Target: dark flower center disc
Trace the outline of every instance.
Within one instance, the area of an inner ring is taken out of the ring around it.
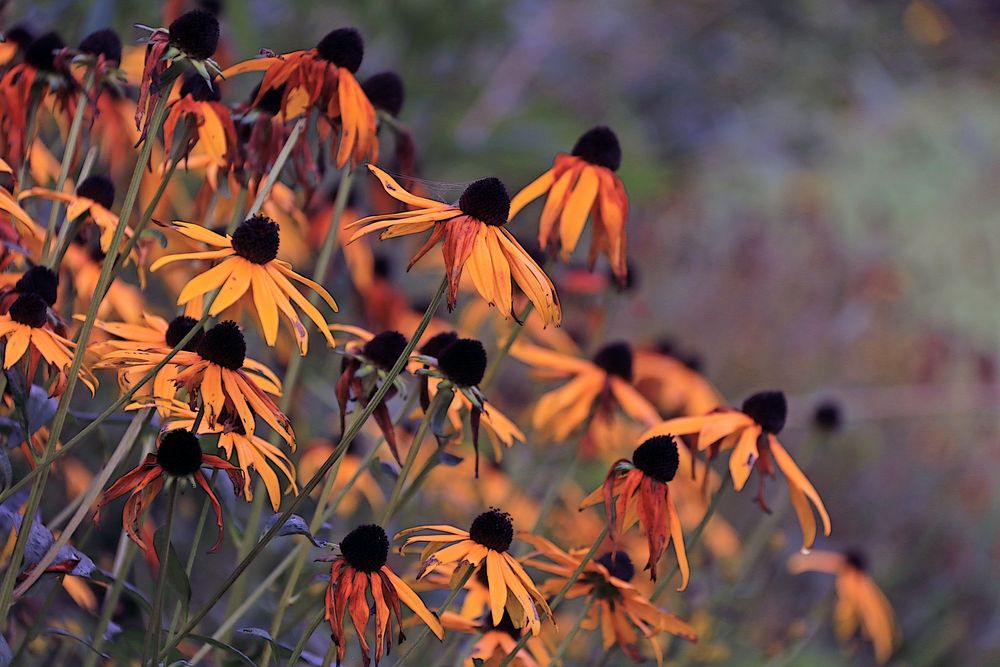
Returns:
[[[614,132],[606,126],[599,126],[588,131],[579,138],[571,153],[592,164],[604,167],[616,172],[620,166],[622,157],[620,145]]]
[[[766,432],[777,435],[783,429],[787,416],[787,401],[782,391],[765,391],[753,395],[746,399],[740,410],[753,419]]]
[[[92,175],[85,179],[77,186],[76,195],[90,199],[106,209],[110,209],[114,203],[115,195],[115,188],[113,183],[106,175]]]
[[[263,215],[254,215],[240,224],[232,235],[231,243],[234,250],[238,255],[255,264],[266,264],[276,258],[280,243],[280,234],[278,224],[272,219]]]
[[[316,46],[316,51],[320,57],[353,73],[357,72],[363,59],[364,53],[364,42],[359,32],[353,28],[339,28],[325,35]]]
[[[511,515],[496,508],[491,508],[490,510],[481,514],[475,518],[469,530],[470,539],[494,551],[502,553],[507,551],[512,543],[514,531]]]
[[[407,338],[397,331],[385,331],[376,335],[363,346],[362,353],[373,365],[383,370],[389,371],[407,346]]]
[[[459,200],[459,208],[466,215],[492,226],[503,226],[509,217],[510,199],[504,184],[497,178],[491,177],[474,181],[464,191]]]
[[[191,58],[205,61],[213,56],[218,46],[220,31],[218,20],[215,15],[205,10],[195,9],[182,15],[172,22],[168,28],[170,44]]]
[[[383,527],[373,524],[358,526],[345,536],[340,543],[341,552],[344,558],[353,569],[363,572],[370,573],[377,571],[386,564],[389,547],[389,541]]]
[[[246,345],[244,337],[238,324],[230,319],[220,323],[205,332],[196,348],[197,353],[204,359],[230,370],[239,370],[244,364],[246,352]]]
[[[593,358],[593,363],[609,374],[619,377],[630,383],[633,378],[633,355],[631,347],[628,343],[620,341],[608,344],[599,349]]]
[[[606,568],[610,575],[626,582],[630,582],[634,578],[635,572],[635,567],[628,554],[623,551],[614,551],[603,554],[596,561]]]
[[[157,450],[157,461],[162,469],[168,474],[177,477],[182,477],[192,475],[200,469],[202,462],[202,452],[198,437],[186,429],[176,429],[166,432],[161,436],[159,446]]]
[[[28,269],[15,284],[15,290],[21,294],[30,293],[39,296],[48,306],[52,306],[56,303],[58,288],[58,276],[49,268],[39,265]]]
[[[477,385],[482,381],[487,367],[487,355],[484,347],[480,341],[472,339],[458,339],[446,347],[438,357],[438,367],[452,382],[461,387],[469,387]]]
[[[676,440],[672,435],[662,435],[649,438],[633,451],[632,461],[634,466],[648,476],[662,483],[670,482],[675,477],[679,463],[679,457]]]
[[[198,322],[194,318],[182,315],[174,318],[169,324],[165,334],[165,343],[171,348],[176,347],[181,341],[195,326]],[[187,351],[195,351],[204,336],[204,331],[199,331],[188,342],[183,349]]]

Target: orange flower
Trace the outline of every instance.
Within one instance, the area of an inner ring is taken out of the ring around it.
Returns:
[[[831,533],[830,518],[819,494],[775,436],[782,430],[787,414],[787,404],[783,393],[776,391],[756,393],[745,401],[740,411],[722,408],[703,416],[670,419],[649,430],[644,437],[648,438],[669,433],[680,436],[696,435],[698,451],[708,449],[709,462],[721,450],[730,450],[729,467],[734,489],[741,492],[754,469],[760,469],[762,477],[756,500],[764,511],[769,511],[764,498],[764,477],[775,477],[775,464],[784,474],[791,500],[803,533],[803,548],[810,548],[815,540],[817,529],[813,508],[818,512],[822,521],[825,536]]]
[[[27,367],[25,377],[30,380],[35,377],[39,362],[44,359],[47,375],[51,375],[53,381],[49,392],[51,396],[61,396],[67,382],[67,376],[74,354],[75,343],[52,331],[48,323],[48,306],[43,298],[34,293],[28,292],[20,295],[11,305],[8,313],[0,316],[0,337],[5,343],[3,366],[7,371],[27,355]],[[94,395],[98,380],[86,367],[80,366],[80,379]]]
[[[596,602],[591,608],[582,627],[591,631],[601,626],[604,650],[617,646],[636,663],[644,662],[638,648],[638,640],[640,636],[646,639],[659,665],[663,666],[663,653],[655,637],[663,631],[693,642],[697,642],[697,634],[691,625],[674,615],[660,609],[630,583],[635,576],[635,567],[626,551],[609,551],[587,563],[579,577],[567,592],[567,599],[592,596]],[[576,571],[587,548],[566,552],[544,538],[528,535],[524,539],[537,548],[544,560],[532,556],[525,564],[553,575],[542,587],[543,592],[554,594],[563,588]]]
[[[189,124],[192,132],[178,154],[187,156],[196,145],[206,154],[213,166],[229,168],[238,162],[239,149],[235,124],[228,108],[219,101],[221,98],[217,83],[214,87],[197,73],[187,74],[180,89],[180,97],[169,105],[169,111],[164,123],[164,149],[168,155],[175,155],[174,141],[177,137],[177,124],[182,122],[182,137],[184,133],[183,123]]]
[[[173,228],[185,237],[212,246],[213,250],[164,256],[152,263],[149,270],[153,272],[166,265],[181,260],[221,260],[215,266],[189,281],[178,297],[177,305],[183,305],[216,289],[221,288],[209,311],[210,316],[220,314],[250,292],[267,345],[273,346],[277,340],[279,310],[286,319],[298,345],[300,354],[304,356],[308,350],[308,334],[292,303],[299,307],[316,325],[331,348],[335,344],[327,323],[320,311],[301,294],[291,281],[296,281],[312,289],[336,312],[339,308],[331,295],[319,284],[295,272],[289,263],[277,259],[280,240],[279,228],[276,222],[264,215],[254,215],[241,223],[232,235],[221,235],[192,223],[174,221]]]
[[[358,526],[345,536],[339,545],[340,555],[332,559],[330,581],[325,598],[325,617],[330,623],[333,639],[337,647],[337,665],[341,664],[346,654],[344,623],[346,615],[350,615],[361,648],[363,665],[370,665],[370,648],[365,635],[371,613],[365,592],[371,592],[376,619],[374,662],[377,667],[383,654],[391,644],[392,620],[393,615],[400,628],[398,643],[404,640],[400,607],[401,600],[441,640],[444,636],[444,631],[437,617],[428,609],[417,595],[387,564],[389,541],[384,529],[376,524]]]
[[[613,464],[602,487],[590,494],[581,504],[581,509],[603,502],[612,542],[638,522],[647,535],[648,559],[645,569],[650,571],[650,578],[656,581],[656,565],[672,538],[681,577],[680,592],[686,588],[689,577],[689,569],[683,538],[683,530],[670,493],[669,483],[674,479],[680,460],[676,441],[670,434],[645,438],[634,451],[631,460],[621,459]]]
[[[877,661],[882,664],[888,661],[901,639],[892,605],[867,572],[867,559],[858,552],[839,553],[827,551],[815,551],[807,554],[795,554],[789,561],[789,568],[792,573],[819,572],[835,575],[836,579],[837,600],[834,619],[836,634],[841,641],[849,640],[859,629],[873,644]]]
[[[662,414],[673,416],[698,415],[706,414],[722,405],[723,399],[717,390],[703,375],[683,361],[671,355],[649,350],[635,350],[635,385],[640,392],[659,408]]]
[[[565,354],[530,344],[518,342],[511,349],[512,356],[530,365],[540,376],[548,378],[570,378],[566,384],[543,395],[537,402],[532,419],[533,426],[549,439],[556,441],[564,440],[579,427],[588,421],[596,407],[596,418],[610,424],[617,408],[633,419],[647,426],[657,423],[660,418],[655,408],[633,386],[633,355],[631,345],[621,341],[603,346],[591,359]]]
[[[272,91],[281,89],[280,111],[284,120],[296,118],[312,108],[318,109],[326,123],[339,128],[339,147],[337,153],[337,165],[342,167],[350,157],[355,165],[366,160],[375,162],[378,157],[375,111],[354,75],[360,66],[364,55],[364,45],[360,34],[354,28],[341,28],[328,33],[314,48],[246,61],[228,68],[222,75],[227,77],[246,72],[266,70],[253,105],[274,104],[265,97]]]
[[[468,185],[456,206],[410,194],[386,173],[373,165],[368,166],[380,181],[388,194],[415,209],[400,213],[367,217],[350,224],[350,228],[358,227],[351,240],[379,230],[381,239],[398,237],[433,230],[426,242],[409,262],[408,270],[433,247],[443,240],[443,254],[448,280],[448,301],[450,309],[455,307],[461,274],[467,269],[477,291],[490,305],[496,305],[505,318],[513,316],[512,281],[517,283],[538,310],[546,325],[561,325],[562,311],[554,287],[545,273],[505,227],[510,202],[503,183],[495,178],[482,179]]]
[[[422,542],[429,543],[423,552],[424,564],[417,576],[418,581],[440,566],[455,563],[466,563],[471,567],[486,566],[492,619],[494,624],[499,624],[506,610],[516,628],[529,628],[535,636],[541,632],[541,618],[552,616],[546,601],[516,558],[508,552],[514,537],[514,529],[510,515],[493,507],[475,518],[468,532],[446,525],[427,525],[407,529],[397,534],[396,539],[407,536],[403,547]],[[411,535],[424,529],[438,534],[422,535]]]
[[[217,541],[210,551],[215,552],[223,541],[223,522],[221,506],[201,468],[208,467],[224,471],[228,475],[236,495],[240,495],[243,479],[243,472],[218,457],[203,453],[197,436],[184,429],[177,429],[161,434],[156,453],[149,453],[141,464],[120,478],[98,497],[94,521],[99,521],[100,511],[108,503],[126,494],[130,494],[123,511],[123,528],[131,539],[144,551],[150,551],[149,546],[140,535],[142,516],[147,507],[166,484],[172,484],[187,480],[198,486],[207,494],[215,513],[219,532]]]
[[[621,163],[621,150],[616,135],[609,128],[601,126],[590,130],[579,138],[570,155],[561,154],[556,157],[554,166],[516,195],[511,201],[510,216],[511,220],[526,204],[547,193],[548,197],[541,215],[538,238],[539,245],[545,250],[561,250],[562,260],[567,260],[575,249],[589,216],[593,219],[589,264],[592,269],[599,252],[605,254],[619,283],[624,285],[627,279],[625,222],[628,214],[628,199],[621,181],[615,173]]]

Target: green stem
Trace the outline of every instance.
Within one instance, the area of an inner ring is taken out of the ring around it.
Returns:
[[[415,463],[420,446],[427,432],[434,414],[440,409],[447,410],[448,405],[444,405],[445,396],[452,396],[447,392],[438,391],[428,408],[424,413],[406,457],[404,464],[396,480],[388,503],[382,517],[380,525],[386,526],[394,514],[399,504],[404,484]]]
[[[550,663],[554,665],[560,664],[560,661],[568,649],[574,638],[581,628],[582,624],[589,614],[597,599],[592,595],[587,598],[584,608],[572,627],[568,631],[553,654]]]
[[[464,587],[476,570],[476,566],[467,565],[466,570],[459,580],[451,589],[447,597],[440,607],[436,610],[435,615],[439,617],[447,610]],[[430,627],[424,626],[419,634],[408,648],[400,657],[396,664],[400,667],[405,664],[409,656],[411,656],[430,632]]]
[[[303,118],[298,120],[286,140],[275,161],[275,165],[284,165],[288,158],[299,136],[305,127],[306,119]],[[274,184],[277,180],[280,174],[281,169],[276,169],[272,168],[269,172],[262,187],[260,188],[251,208],[250,215],[254,214],[260,210]]]
[[[56,192],[62,193],[70,171],[77,146],[84,115],[89,99],[89,92],[95,81],[95,70],[92,66],[87,69],[69,131],[55,188]],[[52,205],[41,252],[42,263],[45,263],[53,237],[61,203],[55,200]]]
[[[524,327],[522,324],[515,324],[504,343],[497,351],[491,360],[483,379],[479,386],[484,392],[493,382],[501,364],[520,335]],[[529,301],[517,318],[519,322],[526,322],[527,318],[533,310],[533,303]]]
[[[587,553],[583,557],[577,567],[567,580],[559,592],[549,604],[553,615],[558,606],[562,603],[569,591],[582,574],[586,566],[593,558],[608,534],[609,528],[605,525]],[[531,636],[530,632],[522,635],[518,642],[504,659],[497,667],[508,667],[523,648]]]
[[[148,664],[153,665],[158,664],[155,657],[159,651],[159,642],[162,632],[162,613],[170,553],[170,548],[176,505],[176,501],[179,485],[179,480],[171,480],[168,498],[167,517],[164,529],[165,539],[163,553],[159,554],[159,570],[155,587],[151,619],[146,641],[149,646],[149,651],[144,650],[143,666],[147,664],[146,655],[154,659]]]
[[[164,120],[167,95],[163,94],[159,99],[153,113],[150,133],[141,150],[117,225],[83,324],[76,342],[76,348],[67,375],[67,384],[61,397],[50,430],[50,436],[45,449],[45,459],[51,456],[60,437],[68,415],[69,406],[77,384],[91,333],[94,327],[99,307],[112,279],[112,272],[127,222],[134,207],[144,167],[148,162],[152,146]],[[41,500],[48,477],[49,466],[39,466],[42,472],[35,480],[26,508],[22,526],[0,589],[0,631],[5,630],[9,619],[11,596],[27,543],[27,539]]]
[[[402,372],[421,335],[425,331],[447,288],[447,280],[444,276],[439,286],[414,334],[389,372],[385,380],[364,409],[351,423],[334,452],[320,467],[288,507],[278,518],[250,552],[236,566],[231,574],[217,591],[210,597],[208,602],[194,614],[175,639],[171,640],[158,657],[163,659],[174,644],[195,628],[227,591],[278,533],[293,514],[318,485],[329,470],[346,451],[355,437],[390,390],[396,377]]]
[[[325,609],[321,608],[305,631],[300,637],[293,649],[287,663],[287,667],[295,667],[309,639],[312,635],[325,619]],[[267,663],[262,663],[262,666]]]
[[[713,497],[701,520],[689,537],[685,539],[685,549],[688,553],[692,553],[694,549],[699,543],[706,528],[717,508],[721,499],[730,483],[730,475],[728,471],[722,479],[719,489]],[[679,570],[679,563],[675,562],[669,573],[660,580],[650,596],[650,600],[656,600],[661,594]],[[707,470],[706,475],[711,471]]]

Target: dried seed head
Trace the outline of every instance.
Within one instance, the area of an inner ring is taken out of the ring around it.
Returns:
[[[404,84],[398,74],[392,71],[385,71],[373,75],[367,78],[362,85],[363,91],[373,106],[384,111],[393,117],[398,116],[403,106],[405,98]]]
[[[408,341],[404,335],[397,331],[388,330],[377,334],[363,346],[362,353],[373,365],[382,370],[389,371],[405,349]]]
[[[621,163],[621,148],[615,133],[609,128],[605,126],[598,126],[584,133],[577,141],[572,151],[573,155],[581,158],[589,163],[607,168],[613,171],[617,171]]]
[[[40,296],[34,293],[23,293],[10,305],[9,314],[11,319],[20,324],[33,328],[41,328],[47,321],[47,308],[45,300]]]
[[[787,416],[787,401],[782,391],[767,391],[757,393],[746,399],[740,410],[753,419],[765,432],[776,435],[783,429]]]
[[[813,424],[818,430],[828,433],[833,433],[839,431],[842,426],[843,418],[843,410],[841,404],[835,400],[831,399],[827,399],[816,405],[813,414]]]
[[[459,208],[464,214],[489,225],[502,226],[507,223],[510,207],[510,199],[504,184],[497,178],[491,177],[478,180],[470,184],[461,195],[459,202]]]
[[[635,572],[635,568],[631,559],[627,553],[623,551],[612,551],[604,554],[595,560],[607,569],[610,575],[625,582],[629,582],[634,578]]]
[[[112,28],[106,28],[90,33],[80,42],[78,48],[80,52],[94,56],[99,56],[103,55],[106,60],[116,65],[120,65],[122,54],[122,42],[117,33]]]
[[[220,35],[220,29],[218,21],[215,15],[202,9],[196,9],[185,13],[173,21],[168,28],[170,44],[190,58],[198,60],[206,60],[213,56],[217,48]]]
[[[599,349],[592,359],[593,363],[609,374],[619,377],[630,383],[633,378],[633,354],[630,344],[621,340],[606,345]]]
[[[175,477],[185,477],[193,474],[200,469],[202,462],[202,452],[198,437],[187,429],[175,429],[165,433],[161,436],[156,455],[158,464],[168,474]]]
[[[389,541],[386,533],[381,526],[373,524],[358,526],[345,536],[340,543],[340,549],[344,558],[353,569],[361,572],[370,573],[378,571],[387,561],[389,546]]]
[[[673,435],[661,435],[647,439],[634,450],[632,457],[633,465],[645,475],[663,483],[668,483],[674,479],[679,465],[679,457],[677,443]]]
[[[511,515],[496,508],[491,508],[490,510],[481,514],[475,518],[469,530],[470,539],[494,551],[504,553],[510,548],[514,533]]]
[[[345,68],[352,73],[357,72],[363,59],[364,51],[364,43],[360,34],[355,28],[341,28],[332,31],[322,38],[315,48],[319,56],[339,67]]]
[[[244,364],[246,352],[246,343],[239,325],[231,319],[220,323],[205,332],[198,344],[196,350],[201,357],[224,368],[231,370],[239,370]]]
[[[437,334],[431,338],[419,348],[420,354],[437,358],[439,358],[446,347],[458,339],[458,335],[454,330]]]
[[[437,357],[439,369],[453,382],[460,387],[469,387],[477,385],[482,381],[487,367],[487,355],[484,347],[480,341],[473,339],[457,339],[445,348]]]
[[[181,97],[190,95],[195,101],[210,102],[218,102],[221,98],[221,94],[217,81],[210,85],[198,72],[191,72],[185,75],[180,92]]]
[[[169,324],[165,334],[165,343],[171,348],[176,347],[183,339],[197,324],[197,320],[188,316],[181,315],[174,318]],[[195,351],[204,336],[204,331],[198,331],[186,345],[183,349],[187,351]]]
[[[45,266],[39,265],[30,268],[19,278],[15,285],[15,290],[22,294],[29,293],[37,295],[49,306],[54,306],[57,298],[58,286],[58,275]]]
[[[27,45],[24,57],[26,63],[39,71],[52,72],[56,71],[56,53],[66,46],[59,34],[53,30],[38,37]]]
[[[90,199],[106,209],[110,209],[113,205],[115,197],[115,186],[109,177],[100,174],[90,176],[85,179],[76,187],[76,195]]]
[[[247,219],[238,226],[232,236],[231,244],[235,252],[240,256],[255,264],[266,264],[276,258],[280,244],[280,234],[278,224],[272,219],[266,216],[258,214]]]
[[[269,115],[274,116],[280,113],[285,89],[284,85],[267,89],[261,97],[255,108],[260,111]],[[257,99],[259,92],[260,85],[258,84],[253,90],[248,101],[252,102]]]

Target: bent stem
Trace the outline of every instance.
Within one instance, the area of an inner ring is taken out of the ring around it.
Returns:
[[[161,95],[154,109],[149,134],[141,149],[123,205],[97,284],[76,342],[76,347],[67,375],[67,384],[61,397],[50,430],[50,434],[44,453],[45,460],[51,457],[60,438],[68,416],[69,406],[77,384],[91,333],[95,325],[98,309],[113,278],[112,274],[128,220],[135,205],[143,170],[148,163],[155,137],[164,122],[167,95]],[[0,631],[5,630],[9,619],[12,592],[31,530],[48,477],[49,466],[38,465],[42,472],[35,479],[27,504],[23,521],[0,590]]]
[[[299,494],[260,539],[254,547],[236,566],[228,578],[199,611],[192,616],[176,637],[172,638],[160,653],[159,659],[163,659],[176,643],[195,628],[227,591],[240,577],[253,561],[274,538],[289,519],[317,486],[332,467],[345,453],[353,440],[392,387],[395,379],[403,370],[421,335],[425,331],[447,288],[447,278],[443,277],[439,286],[414,334],[388,373],[385,381],[378,389],[369,403],[351,423],[334,452],[320,467],[302,488]]]
[[[562,603],[569,591],[582,574],[586,566],[592,559],[609,533],[607,522],[601,532],[594,541],[590,549],[584,556],[577,567],[557,594],[549,604],[550,610],[554,613],[558,606]],[[522,635],[518,642],[504,659],[497,667],[507,667],[512,663],[516,656],[527,643],[531,636],[530,632]]]

